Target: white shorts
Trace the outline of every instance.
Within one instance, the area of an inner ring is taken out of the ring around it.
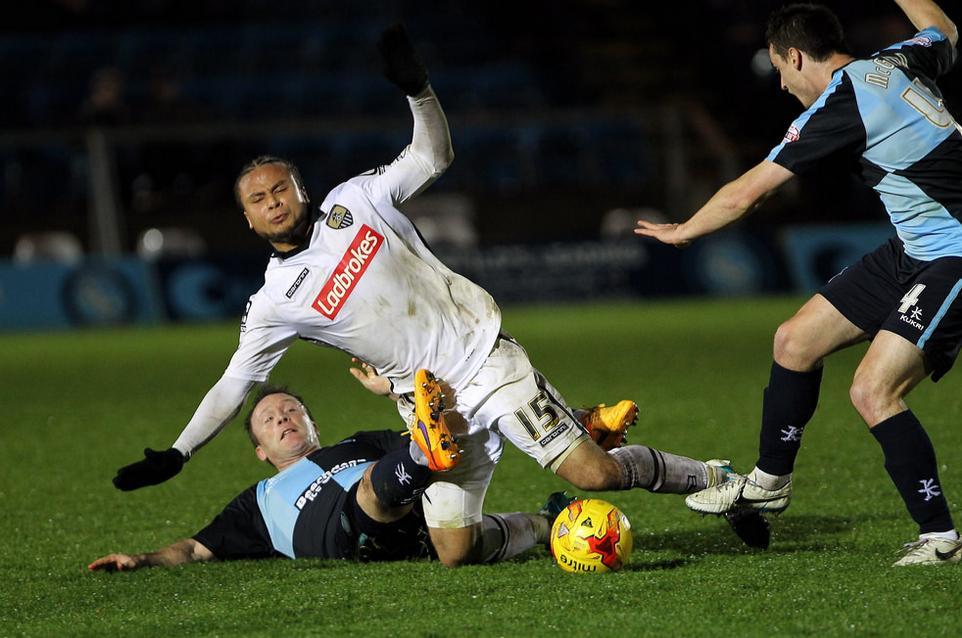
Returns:
[[[479,372],[463,387],[454,389],[454,410],[464,418],[464,424],[450,417],[447,424],[458,437],[463,454],[458,466],[449,472],[438,474],[426,490],[423,500],[425,518],[429,527],[458,528],[481,522],[483,500],[495,466],[503,451],[504,437],[543,466],[555,470],[575,447],[589,437],[561,396],[531,364],[524,349],[510,338],[500,337]],[[411,403],[401,400],[398,407],[403,418],[411,415]]]

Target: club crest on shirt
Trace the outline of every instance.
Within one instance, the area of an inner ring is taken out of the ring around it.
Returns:
[[[335,205],[327,216],[326,221],[326,225],[334,230],[346,228],[353,224],[353,217],[350,211],[341,205]]]

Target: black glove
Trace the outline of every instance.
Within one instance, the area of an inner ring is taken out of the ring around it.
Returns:
[[[130,491],[146,486],[159,484],[171,478],[180,472],[185,462],[183,454],[174,447],[164,451],[156,451],[147,447],[144,451],[145,459],[120,468],[113,480],[114,486],[123,491]]]
[[[422,92],[428,86],[428,76],[426,68],[420,57],[414,49],[406,29],[403,24],[397,23],[384,30],[379,37],[378,46],[382,61],[382,69],[385,77],[400,88],[406,95],[413,96]]]

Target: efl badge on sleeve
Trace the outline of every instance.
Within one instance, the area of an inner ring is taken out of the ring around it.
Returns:
[[[341,205],[334,205],[326,220],[326,224],[333,229],[341,229],[349,227],[353,224],[353,217],[350,211]]]

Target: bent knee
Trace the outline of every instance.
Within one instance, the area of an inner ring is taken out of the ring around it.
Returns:
[[[471,553],[444,553],[438,552],[438,559],[444,567],[455,568],[476,563],[477,561]]]
[[[479,562],[481,538],[479,525],[462,528],[430,528],[430,537],[439,561],[446,567],[458,567]]]
[[[808,370],[815,366],[821,358],[822,353],[816,352],[812,345],[814,341],[809,333],[797,319],[793,318],[781,324],[776,331],[773,344],[773,358],[783,367],[794,370]]]
[[[866,374],[865,375],[857,373],[849,389],[849,396],[853,406],[867,424],[871,427],[877,424],[893,412],[901,410],[902,402],[902,395],[888,384],[879,381],[876,377]]]

